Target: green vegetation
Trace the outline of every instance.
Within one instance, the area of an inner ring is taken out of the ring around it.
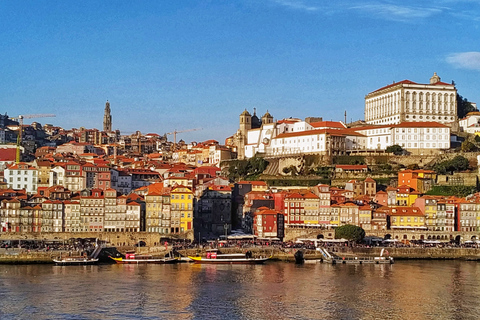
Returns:
[[[476,145],[473,143],[467,140],[465,140],[461,145],[461,151],[464,152],[469,152],[476,151],[478,149]]]
[[[393,145],[386,148],[386,150],[387,153],[392,153],[396,155],[402,155],[406,152],[405,151],[400,145]]]
[[[438,174],[444,174],[463,171],[469,169],[469,160],[464,157],[459,155],[453,158],[454,159],[444,161],[436,164],[433,168],[434,171]]]
[[[229,162],[229,166],[227,174],[229,179],[233,181],[246,180],[257,180],[260,175],[266,169],[268,165],[268,161],[260,157],[254,157],[247,160],[237,160]]]
[[[426,195],[435,195],[448,196],[465,197],[468,195],[476,192],[476,187],[472,186],[467,186],[459,185],[457,186],[436,186],[432,187],[432,189],[427,192],[426,191]]]
[[[298,171],[296,167],[297,166],[291,165],[288,167],[284,167],[282,170],[283,173],[286,174],[291,174],[289,175],[294,176],[298,175]]]
[[[308,187],[309,186],[314,186],[320,184],[326,184],[330,185],[332,180],[328,179],[309,179],[301,178],[295,179],[289,178],[285,178],[283,179],[264,179],[265,182],[270,186],[304,186]]]
[[[457,112],[458,118],[464,118],[469,112],[478,111],[468,100],[457,93]]]
[[[346,165],[362,165],[366,164],[365,157],[363,156],[335,156],[333,159],[333,164]]]
[[[351,241],[355,241],[357,242],[362,241],[365,236],[365,230],[362,228],[358,226],[348,224],[346,225],[335,228],[335,237],[336,239],[340,239],[342,238]]]

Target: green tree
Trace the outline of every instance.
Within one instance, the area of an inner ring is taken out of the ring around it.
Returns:
[[[453,170],[451,171],[464,171],[468,169],[469,167],[469,161],[465,157],[458,155],[451,160],[451,167]]]
[[[358,242],[362,240],[365,236],[365,230],[362,228],[358,226],[348,224],[346,225],[335,228],[335,237],[336,239],[340,239],[342,238],[350,241],[354,241]]]
[[[476,145],[473,143],[467,140],[465,140],[461,145],[461,151],[465,152],[469,152],[477,150],[476,149]]]
[[[399,145],[393,145],[386,148],[386,150],[387,153],[394,153],[396,155],[402,155],[404,153],[404,149]]]
[[[463,171],[469,169],[469,161],[465,157],[458,155],[453,158],[454,159],[444,161],[436,164],[433,168],[434,171],[438,174],[444,174]]]
[[[478,111],[468,100],[457,93],[457,112],[458,118],[464,118],[469,112]]]

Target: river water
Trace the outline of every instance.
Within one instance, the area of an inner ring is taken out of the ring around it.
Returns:
[[[393,265],[340,265],[314,264],[296,265],[292,263],[270,262],[264,265],[199,265],[189,264],[167,265],[108,265],[86,266],[20,265],[0,265],[0,319],[343,319],[478,319],[480,315],[480,266],[477,262],[455,261],[398,261]]]

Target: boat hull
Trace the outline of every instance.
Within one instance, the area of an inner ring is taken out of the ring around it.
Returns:
[[[130,259],[116,258],[110,257],[118,264],[173,264],[178,262],[178,260],[176,259]]]
[[[393,264],[394,260],[390,258],[383,259],[371,258],[360,258],[356,257],[358,258],[347,258],[349,259],[337,258],[331,259],[330,261],[326,260],[325,262],[335,264]]]
[[[54,263],[57,265],[65,266],[70,265],[91,265],[96,264],[98,263],[98,259],[53,259]]]
[[[262,264],[271,258],[252,258],[232,259],[223,259],[219,258],[213,259],[209,259],[201,257],[193,257],[189,256],[189,257],[194,263],[199,264]]]

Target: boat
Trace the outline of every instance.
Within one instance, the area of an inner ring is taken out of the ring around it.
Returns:
[[[57,265],[63,265],[61,266],[72,265],[90,265],[98,263],[99,259],[85,256],[73,256],[68,257],[65,257],[53,258],[53,262]]]
[[[323,262],[333,264],[394,264],[394,258],[389,256],[387,251],[387,256],[384,256],[385,251],[383,248],[379,256],[339,256],[329,252],[325,249],[320,247],[316,250],[321,252],[323,256]]]
[[[262,264],[268,260],[272,257],[261,257],[255,258],[250,250],[245,253],[246,254],[240,253],[226,254],[222,253],[217,249],[207,250],[205,257],[197,256],[188,256],[194,263],[201,264]]]
[[[117,264],[168,264],[177,263],[179,259],[172,257],[157,258],[150,255],[138,255],[134,252],[127,252],[125,256],[125,258],[121,257],[114,257],[110,256],[110,258],[114,260]]]

